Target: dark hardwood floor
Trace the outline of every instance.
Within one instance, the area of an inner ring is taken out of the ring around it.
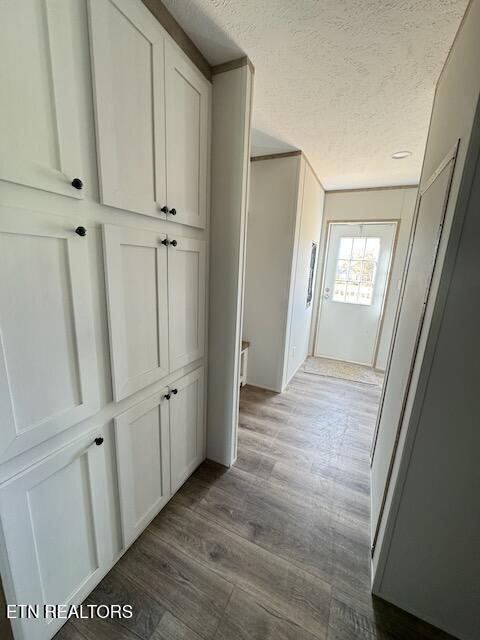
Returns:
[[[282,395],[246,386],[241,393],[238,457],[235,466],[228,470],[207,460],[199,468],[89,597],[87,603],[134,604],[134,617],[130,620],[72,620],[56,635],[57,640],[244,640],[431,640],[451,637],[369,594],[369,453],[380,392],[379,388],[300,372]]]

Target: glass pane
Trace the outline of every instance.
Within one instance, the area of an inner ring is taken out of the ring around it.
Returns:
[[[373,287],[368,285],[359,285],[359,291],[358,304],[370,305],[372,303]]]
[[[349,281],[355,283],[361,281],[363,266],[363,261],[359,260],[350,260],[350,266],[348,278]]]
[[[366,284],[372,285],[374,284],[376,268],[376,262],[369,260],[365,260],[363,263],[363,268],[362,277],[361,281]]]
[[[340,302],[345,302],[346,284],[344,283],[336,283],[334,289],[333,297],[333,301]]]
[[[352,258],[357,259],[363,259],[365,252],[366,237],[360,237],[358,238],[354,238],[353,241],[352,254]]]
[[[349,261],[347,260],[338,260],[337,263],[336,277],[336,281],[345,281],[348,279],[349,265]]]
[[[372,260],[377,261],[378,259],[380,248],[380,238],[367,238],[366,243],[365,253],[365,257]]]
[[[340,240],[340,244],[338,258],[341,259],[350,259],[351,255],[352,247],[352,243],[353,239],[350,237],[342,237]]]
[[[347,284],[346,293],[346,297],[345,301],[349,303],[355,303],[357,302],[358,294],[358,288],[359,288],[357,284],[349,283]]]

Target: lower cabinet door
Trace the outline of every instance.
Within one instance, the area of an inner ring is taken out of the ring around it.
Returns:
[[[170,386],[170,428],[171,450],[171,473],[172,493],[176,492],[183,483],[191,474],[204,458],[204,412],[203,408],[204,390],[204,369],[201,367],[182,378],[177,382]]]
[[[166,397],[167,393],[165,389],[128,410],[115,419],[115,431],[117,455],[118,480],[119,484],[122,526],[124,546],[128,546],[143,530],[170,498],[170,454],[169,431],[169,403]]]
[[[16,638],[27,640],[46,640],[51,638],[65,620],[44,618],[44,605],[65,605],[80,604],[101,578],[113,561],[109,547],[110,534],[106,496],[106,467],[103,447],[95,445],[94,434],[78,440],[0,486],[0,513],[6,553],[2,560],[2,569],[7,577],[4,582],[8,604],[39,605],[39,618],[12,619]]]

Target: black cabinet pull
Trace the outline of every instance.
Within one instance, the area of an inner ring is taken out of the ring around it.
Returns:
[[[170,209],[169,213],[172,215],[176,215],[176,213],[177,213],[175,208],[171,208],[173,209]]]
[[[178,393],[178,389],[174,388],[176,389],[171,389],[170,392],[175,395]]]
[[[167,393],[164,397],[165,399],[170,400],[170,393]]]
[[[94,441],[97,446],[103,445],[104,439],[103,437],[96,437]]]
[[[75,189],[80,190],[83,188],[83,181],[79,178],[74,178],[71,183],[71,184]]]
[[[86,236],[87,232],[86,228],[82,226],[80,226],[75,229],[76,234],[82,237]]]
[[[172,240],[170,243],[171,245],[175,247],[177,246],[177,242],[176,240]]]
[[[161,207],[160,211],[166,214],[170,213],[169,212],[169,210],[167,206],[165,205],[162,207]]]
[[[164,246],[168,246],[170,244],[168,239],[166,238],[161,241],[161,242]]]

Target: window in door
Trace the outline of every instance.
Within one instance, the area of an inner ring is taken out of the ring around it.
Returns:
[[[340,240],[338,256],[336,265],[333,301],[336,302],[365,305],[372,305],[373,292],[380,248],[380,238],[370,237],[342,237]]]

